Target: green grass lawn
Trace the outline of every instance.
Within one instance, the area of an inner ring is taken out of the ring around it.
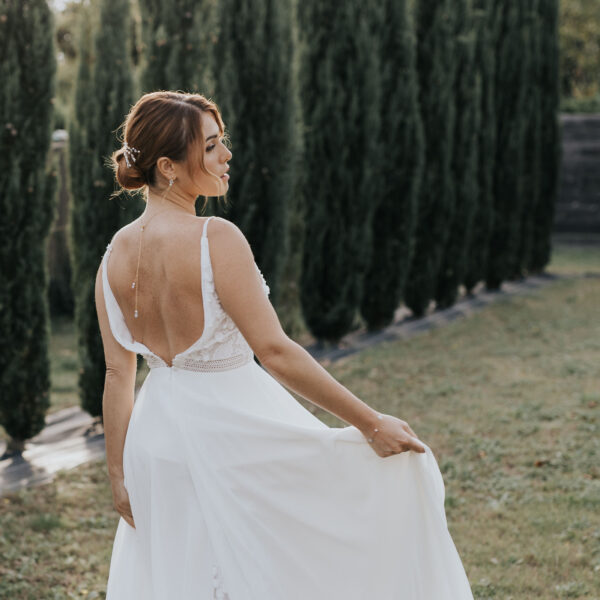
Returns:
[[[551,262],[548,269],[551,273],[562,274],[573,274],[577,275],[594,274],[600,277],[600,235],[590,234],[582,234],[575,236],[569,236],[565,234],[555,236],[554,247]],[[566,243],[567,240],[571,240],[571,243]]]
[[[505,299],[470,317],[405,341],[388,342],[328,366],[329,371],[353,392],[379,410],[403,417],[433,449],[445,477],[448,524],[477,598],[512,600],[579,598],[600,600],[600,277],[562,278],[528,296]],[[103,461],[61,473],[54,482],[0,498],[0,598],[25,599],[103,598],[112,543],[119,516],[111,508],[111,496]],[[600,272],[600,246],[581,249],[561,245],[555,252],[550,271],[562,274]],[[339,425],[338,419],[317,409],[316,414],[330,425]]]

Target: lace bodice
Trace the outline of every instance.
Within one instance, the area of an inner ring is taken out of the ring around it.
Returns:
[[[204,315],[204,329],[201,337],[188,348],[174,357],[172,361],[172,367],[196,371],[219,371],[238,367],[253,359],[253,351],[233,321],[223,308],[221,304],[215,288],[207,234],[207,226],[211,216],[205,222],[201,239],[201,279]],[[108,283],[107,268],[108,258],[112,249],[112,239],[107,247],[102,263],[103,291],[111,330],[116,340],[128,350],[141,354],[151,368],[170,367],[167,363],[140,342],[135,341],[126,324],[121,310]],[[253,263],[262,280],[264,293],[269,296],[270,290],[257,264]]]

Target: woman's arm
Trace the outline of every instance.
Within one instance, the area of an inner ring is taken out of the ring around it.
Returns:
[[[96,308],[104,350],[106,369],[102,406],[107,466],[113,492],[113,500],[116,510],[133,526],[128,496],[123,485],[124,476],[123,467],[123,451],[128,425],[133,408],[137,365],[136,354],[127,350],[117,342],[111,331],[103,293],[101,264],[96,276],[95,293]]]
[[[222,306],[236,324],[266,370],[285,386],[317,405],[359,429],[367,439],[374,438],[373,448],[381,457],[409,449],[419,452],[425,451],[414,432],[406,422],[391,416],[382,416],[335,379],[303,348],[287,336],[283,330],[274,309],[262,288],[262,283],[254,265],[254,258],[249,245],[242,232],[231,222],[218,218],[210,222],[208,229],[210,252],[216,289]]]
[[[338,417],[347,423],[355,426],[366,435],[377,427],[379,413],[366,404],[340,383],[301,346],[287,336],[281,338],[279,345],[272,345],[259,359],[264,368],[281,383],[304,398]]]

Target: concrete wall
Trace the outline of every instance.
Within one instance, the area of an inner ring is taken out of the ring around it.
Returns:
[[[560,232],[587,233],[600,233],[600,114],[578,115],[565,115],[561,115],[562,129],[562,153],[559,194],[555,216],[555,231]]]

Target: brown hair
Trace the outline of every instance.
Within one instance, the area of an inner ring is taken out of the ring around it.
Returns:
[[[130,110],[123,124],[123,142],[138,150],[134,155],[135,160],[128,168],[123,147],[113,152],[110,158],[110,165],[120,186],[126,190],[134,190],[156,185],[157,181],[156,163],[158,158],[165,156],[176,162],[188,162],[188,175],[193,176],[194,165],[198,164],[205,174],[219,178],[206,169],[204,161],[204,134],[202,130],[201,112],[210,112],[214,117],[221,135],[225,135],[223,122],[216,104],[201,94],[167,91],[155,91],[142,96]]]

